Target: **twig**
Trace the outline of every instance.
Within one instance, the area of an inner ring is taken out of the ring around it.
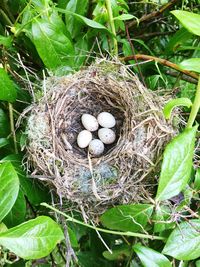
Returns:
[[[141,60],[151,60],[157,62],[161,64],[169,67],[185,74],[186,75],[191,77],[195,79],[198,79],[199,76],[197,74],[190,71],[181,69],[178,65],[169,61],[165,59],[163,59],[156,57],[148,55],[138,54],[134,55],[128,56],[120,58],[119,57],[120,61],[127,61],[140,59]]]
[[[156,32],[146,33],[134,36],[135,39],[139,38],[140,39],[152,38],[155,37],[165,35],[169,35],[175,33],[175,31],[168,31],[166,32]]]
[[[197,80],[191,77],[187,76],[183,74],[184,75],[181,75],[180,79],[188,82],[193,84],[197,84]],[[168,70],[167,69],[166,74],[177,78],[180,74],[181,73],[174,71]]]
[[[178,2],[180,0],[171,0],[171,1],[164,5],[157,11],[153,11],[152,13],[145,15],[144,15],[139,19],[139,23],[146,21],[161,15],[165,10],[170,8]],[[132,21],[128,23],[127,22],[127,27],[130,28],[138,24],[138,21],[134,20]]]
[[[127,232],[114,231],[97,227],[93,226],[94,225],[87,224],[72,217],[59,210],[54,207],[51,206],[46,203],[42,203],[39,205],[44,206],[54,211],[55,211],[60,214],[67,218],[67,220],[78,224],[89,228],[94,230],[97,231],[106,233],[111,234],[117,235],[137,237],[142,238],[156,240],[165,240],[165,238],[160,236],[146,235],[146,234],[131,232],[127,231]]]

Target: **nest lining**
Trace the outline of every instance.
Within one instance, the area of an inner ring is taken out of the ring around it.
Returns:
[[[165,145],[177,131],[172,126],[172,122],[166,122],[162,114],[162,108],[167,99],[163,96],[159,96],[147,90],[133,74],[122,64],[101,60],[101,61],[73,75],[48,78],[43,85],[44,95],[39,101],[31,107],[31,113],[28,119],[27,130],[28,139],[26,160],[28,165],[28,169],[32,171],[33,176],[39,176],[49,180],[56,188],[59,195],[90,210],[100,209],[97,207],[111,205],[117,203],[128,203],[142,200],[156,182],[156,168]],[[83,129],[80,118],[82,114],[87,113],[96,116],[103,111],[111,112],[115,116],[117,123],[115,128],[117,137],[114,144],[107,146],[105,153],[100,157],[92,158],[87,151],[79,148],[76,142],[77,135]]]

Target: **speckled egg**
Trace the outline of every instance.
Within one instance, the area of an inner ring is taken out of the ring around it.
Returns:
[[[86,148],[88,146],[92,139],[92,135],[90,131],[86,130],[84,130],[80,132],[77,137],[77,143],[80,148]]]
[[[115,126],[116,125],[116,121],[114,117],[111,113],[107,112],[102,112],[98,115],[97,120],[98,122],[102,127],[107,128],[111,128]]]
[[[97,130],[99,126],[97,119],[93,116],[89,114],[83,114],[81,118],[81,121],[85,129],[92,132]]]
[[[108,128],[101,128],[100,130],[99,128],[98,135],[101,141],[105,144],[111,144],[115,141],[116,137],[115,132],[112,130]]]
[[[89,145],[89,152],[94,156],[98,156],[102,154],[104,150],[104,145],[102,141],[98,139],[95,139],[91,141]]]

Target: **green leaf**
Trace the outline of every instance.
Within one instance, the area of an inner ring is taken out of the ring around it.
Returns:
[[[157,201],[169,199],[174,196],[178,194],[183,190],[190,178],[194,148],[196,131],[197,131],[197,126],[187,129],[182,133],[175,137],[166,147],[162,164],[161,171],[156,198]]]
[[[72,15],[78,20],[88,26],[93,28],[98,29],[105,30],[111,34],[112,34],[105,26],[95,21],[89,19],[81,15],[74,13],[70,11],[58,8],[56,8],[59,12],[67,14]]]
[[[9,142],[7,138],[0,138],[0,148],[5,146],[9,144]]]
[[[125,259],[126,258],[131,256],[130,246],[122,246],[120,247],[121,248],[113,249],[111,254],[110,251],[105,251],[103,252],[103,256],[108,260],[113,261],[118,260],[116,261],[121,261]]]
[[[17,96],[17,92],[13,81],[11,80],[6,72],[3,68],[0,68],[0,89],[1,87],[0,94],[0,100],[11,102],[13,102],[15,101]]]
[[[195,263],[195,265],[196,267],[200,267],[200,260],[197,260]]]
[[[192,58],[185,60],[180,63],[179,65],[182,69],[196,72],[200,73],[200,58]]]
[[[17,174],[14,168],[10,162],[6,162],[8,163],[2,163],[0,166],[0,222],[1,222],[3,218],[7,215],[12,208],[17,198],[18,193],[19,189],[19,182]]]
[[[73,46],[71,42],[68,38],[57,25],[46,20],[42,19],[35,19],[32,23],[32,29],[33,41],[36,48],[42,60],[48,69],[52,70],[56,70],[58,68],[62,66],[73,66],[73,60],[74,50]]]
[[[79,248],[79,245],[77,240],[76,235],[72,229],[68,227],[68,232],[71,246],[75,248]]]
[[[101,216],[100,220],[105,227],[122,231],[132,231],[134,232],[139,231],[143,231],[143,230],[147,223],[150,216],[151,216],[153,209],[153,205],[145,204],[131,204],[129,205],[120,205],[115,207],[108,210]]]
[[[174,10],[175,11],[171,11],[171,12],[180,22],[188,31],[196,35],[200,36],[200,15],[190,12],[186,11]]]
[[[139,21],[137,17],[130,14],[123,14],[121,15],[120,15],[116,17],[114,17],[114,20],[118,20],[122,21],[129,20],[135,18],[136,19],[138,24],[139,24]]]
[[[2,45],[8,48],[12,46],[12,37],[10,36],[4,36],[0,35],[0,45]]]
[[[13,154],[11,154],[2,159],[1,162],[11,162],[13,165],[18,175],[20,182],[20,187],[24,194],[25,195],[26,195],[29,201],[34,205],[38,205],[42,202],[46,202],[50,201],[51,198],[50,197],[49,190],[36,180],[27,177],[25,171],[22,169],[21,164],[21,160],[22,160],[19,155]]]
[[[165,49],[165,54],[168,55],[173,53],[177,51],[180,47],[180,46],[184,45],[188,43],[188,40],[191,40],[192,34],[186,30],[186,29],[182,27],[169,39],[169,43],[167,45]]]
[[[19,192],[19,193],[15,203],[11,210],[6,216],[3,220],[3,221],[6,225],[6,226],[10,228],[15,226],[23,222],[24,222],[25,217],[26,213],[26,201],[24,195],[20,189]]]
[[[137,255],[140,259],[144,267],[172,267],[172,265],[168,259],[165,256],[158,252],[152,249],[148,248],[144,246],[139,245],[141,244],[136,244],[133,248]]]
[[[174,257],[176,259],[189,261],[197,258],[200,257],[200,248],[199,250],[200,244],[200,220],[198,219],[193,219],[195,220],[191,220],[188,222],[184,222],[180,223],[178,227],[171,233],[163,250],[163,253],[170,256]]]
[[[82,29],[83,26],[81,22],[77,21],[73,15],[72,15],[67,14],[65,18],[65,22],[67,26],[67,28],[73,38],[80,36],[80,31],[81,33]],[[88,0],[70,0],[67,5],[66,7],[66,11],[67,10],[80,15],[85,15],[88,8]]]
[[[163,112],[166,119],[170,119],[172,111],[175,107],[180,106],[185,106],[189,108],[192,106],[192,103],[190,99],[188,98],[176,98],[178,99],[173,99],[167,102],[164,107]]]
[[[35,219],[29,221],[10,229],[6,232],[0,233],[0,244],[13,252],[18,256],[25,259],[36,259],[41,258],[47,256],[64,237],[61,229],[59,225],[54,221],[50,218],[46,216],[40,216]]]
[[[200,189],[200,169],[199,167],[196,171],[194,183],[194,186],[195,190],[199,191]]]

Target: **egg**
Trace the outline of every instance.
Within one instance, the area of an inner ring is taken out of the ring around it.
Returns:
[[[97,130],[99,126],[99,125],[96,118],[93,116],[89,114],[83,114],[81,118],[81,121],[85,129],[92,132]]]
[[[108,128],[102,128],[98,130],[98,136],[103,143],[106,144],[111,144],[115,141],[116,137],[115,132],[112,130]]]
[[[80,132],[77,137],[77,143],[80,148],[86,148],[88,146],[92,139],[92,135],[91,132],[88,131],[88,130],[84,130]]]
[[[89,151],[92,155],[97,156],[101,155],[103,153],[104,149],[104,144],[99,139],[96,139],[92,140],[89,144]]]
[[[116,122],[116,121],[114,117],[111,113],[107,112],[102,112],[98,115],[97,120],[98,122],[102,127],[107,128],[111,128],[115,126]]]

